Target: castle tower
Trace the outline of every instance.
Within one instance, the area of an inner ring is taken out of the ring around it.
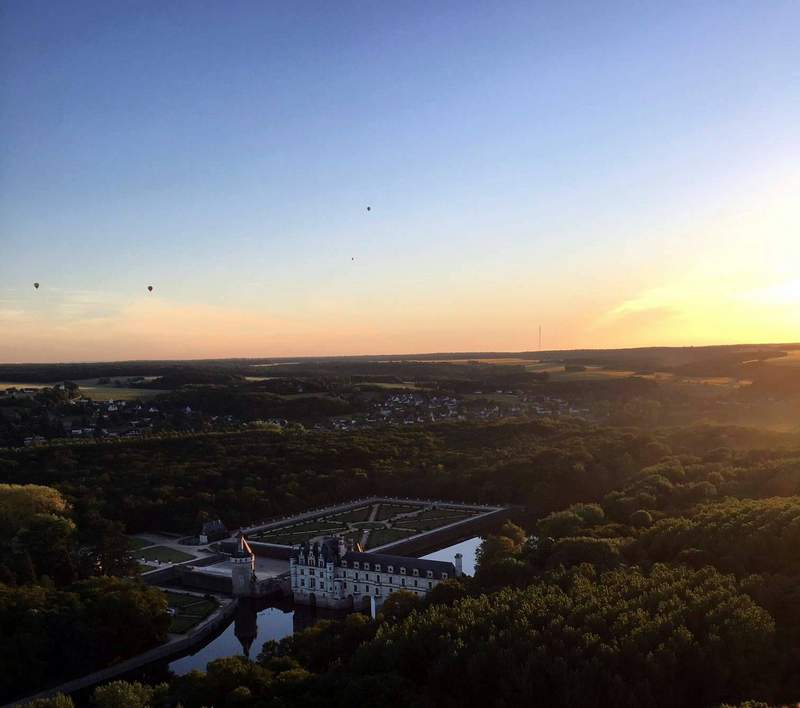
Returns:
[[[455,555],[455,567],[456,577],[462,577],[463,573],[463,556],[460,552]]]
[[[255,580],[255,556],[243,533],[240,530],[237,536],[237,542],[235,550],[231,555],[232,573],[232,588],[234,596],[248,596],[253,593]]]

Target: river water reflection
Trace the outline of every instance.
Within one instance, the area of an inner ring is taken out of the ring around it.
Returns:
[[[342,613],[326,612],[322,610],[315,611],[288,603],[278,606],[273,602],[267,605],[255,600],[240,600],[234,619],[222,632],[194,653],[172,661],[168,666],[169,670],[180,676],[194,670],[205,671],[207,664],[215,659],[235,655],[245,655],[255,659],[266,641],[280,639],[309,626],[319,619],[341,617]],[[481,537],[474,537],[423,556],[427,559],[453,562],[456,553],[462,553],[463,572],[472,576],[475,566],[475,553],[481,541]]]

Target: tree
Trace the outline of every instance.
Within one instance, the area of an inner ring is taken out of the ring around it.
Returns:
[[[415,594],[407,590],[399,590],[390,594],[381,607],[379,620],[387,622],[397,622],[406,618],[414,611],[420,608],[422,604],[421,599]]]
[[[130,682],[119,680],[98,687],[94,690],[92,701],[96,708],[152,708],[154,701],[158,696],[166,694],[168,687],[166,683],[155,686],[151,686],[136,682]]]
[[[65,515],[69,510],[68,504],[62,494],[57,490],[51,487],[34,484],[8,484],[2,483],[0,487],[0,528],[12,535],[29,522],[34,515],[40,514]]]
[[[74,544],[76,529],[74,522],[64,517],[46,513],[35,513],[27,521],[25,527],[21,528],[12,541],[12,546],[19,552],[28,553],[32,559],[38,575],[48,575],[59,585],[67,585],[75,579],[76,573],[74,558]]]

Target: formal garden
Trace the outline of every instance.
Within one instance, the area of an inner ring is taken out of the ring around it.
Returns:
[[[457,506],[444,506],[428,503],[391,502],[377,501],[348,509],[299,520],[293,523],[291,519],[282,524],[251,535],[251,540],[281,545],[293,545],[334,535],[339,535],[360,545],[363,550],[373,549],[414,535],[468,519],[486,510]]]

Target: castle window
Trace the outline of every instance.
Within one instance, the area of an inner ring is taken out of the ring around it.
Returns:
[[[429,578],[433,578],[433,572],[429,570],[427,572],[427,577]]]
[[[380,596],[381,592],[379,587],[376,587],[375,590],[375,594],[376,596]]]
[[[300,571],[300,575],[305,575],[305,573],[304,569],[301,569]]]
[[[400,567],[400,573],[401,575],[405,575],[406,573],[406,568],[404,567]]]
[[[406,584],[404,576],[402,579],[401,577],[401,584],[404,588]]]
[[[394,568],[391,564],[389,567],[388,565],[387,572],[390,573],[394,573]]]
[[[360,565],[358,561],[354,561],[353,564],[353,568],[358,569],[359,569]]]
[[[347,568],[348,567],[346,559],[342,561],[342,566],[343,568]]]
[[[445,580],[448,578],[448,574],[445,572],[444,571],[441,575],[442,579]]]
[[[365,570],[369,570],[370,568],[370,566],[368,562],[365,562],[364,564],[364,568]]]
[[[311,568],[310,570],[309,568],[309,575],[314,576],[315,574],[315,569]]]
[[[393,584],[393,576],[389,576],[388,578],[388,582],[389,584]]]
[[[356,572],[354,574],[355,579],[358,579],[359,578],[359,574],[360,573]]]
[[[324,567],[324,562],[321,558],[318,563],[319,567]]]
[[[417,587],[418,587],[418,580],[415,579],[414,582],[414,586]]]
[[[428,585],[429,589],[433,587],[433,583],[432,581],[428,581]]]
[[[376,564],[374,569],[375,569],[376,572],[380,572],[381,571],[381,567],[380,564]]]
[[[415,568],[414,568],[412,572],[412,573],[414,577],[418,577],[419,575],[419,570]]]

